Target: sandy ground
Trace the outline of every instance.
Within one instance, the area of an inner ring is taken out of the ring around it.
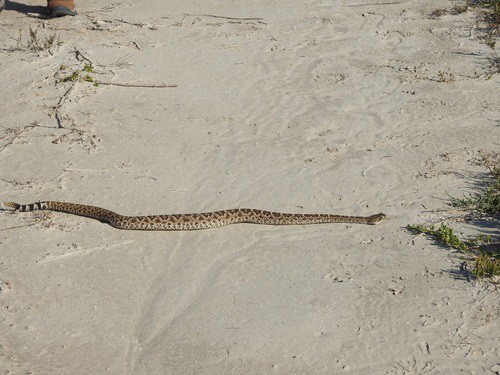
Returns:
[[[468,282],[459,269],[460,257],[405,229],[406,224],[435,222],[453,216],[446,206],[447,193],[457,196],[474,190],[474,179],[485,169],[476,163],[482,152],[500,150],[499,74],[495,74],[495,51],[484,43],[475,12],[429,16],[435,9],[450,9],[457,3],[443,0],[381,2],[377,0],[241,1],[79,1],[79,17],[49,20],[34,17],[43,1],[11,2],[0,17],[0,67],[2,74],[0,110],[0,171],[1,201],[59,200],[98,205],[129,215],[200,212],[241,206],[286,212],[367,215],[383,211],[390,218],[377,226],[335,224],[277,227],[244,224],[195,232],[152,232],[120,231],[98,221],[56,213],[0,213],[0,373],[7,374],[499,374],[500,366],[498,342],[500,297],[493,284]],[[55,45],[44,51],[29,50],[29,26],[36,31],[39,44],[55,36]],[[450,223],[460,234],[474,231],[467,222]],[[80,70],[78,81],[58,82]],[[89,80],[115,84],[94,86]],[[81,71],[92,62],[94,72]],[[175,84],[174,88],[145,87]]]

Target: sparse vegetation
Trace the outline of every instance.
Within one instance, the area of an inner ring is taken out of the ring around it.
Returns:
[[[466,12],[468,9],[468,3],[464,3],[466,4],[454,5],[453,8],[453,12],[456,14],[460,14]]]
[[[500,0],[469,0],[467,3],[468,6],[477,7],[482,7],[486,8],[497,15],[497,16],[500,15]]]
[[[453,207],[470,210],[479,213],[491,215],[500,214],[500,155],[496,154],[491,154],[483,157],[483,164],[487,167],[489,172],[484,176],[485,184],[481,192],[461,198],[450,197],[450,202]]]
[[[22,30],[19,30],[19,35],[17,39],[17,48],[24,50],[26,50],[38,52],[50,49],[61,44],[58,36],[54,33],[47,36],[40,36],[38,33],[40,29],[33,29],[30,25],[28,32],[28,38],[25,42],[23,35]]]
[[[461,4],[455,5],[450,9],[437,9],[430,13],[428,17],[435,18],[439,18],[448,14],[457,15],[465,12],[471,9],[479,10],[480,18],[487,26],[482,28],[483,34],[481,38],[482,41],[491,48],[494,49],[498,38],[500,34],[500,0],[468,0]]]
[[[500,15],[500,0],[467,0],[462,4],[454,5],[451,11],[458,13],[462,13],[466,12],[470,8],[481,8],[486,11],[490,13],[494,16],[499,17]],[[447,10],[441,9],[434,11],[437,12],[443,12],[439,15],[445,14]]]
[[[496,41],[500,34],[499,32],[500,28],[500,0],[469,0],[467,4],[469,7],[478,8],[483,11],[481,15],[482,19],[486,24],[486,26],[484,29],[485,34],[482,38],[482,41],[492,49],[495,49]]]
[[[478,278],[486,276],[492,277],[495,276],[500,275],[500,260],[493,258],[486,254],[481,254],[476,258],[475,265],[472,271],[473,274]]]
[[[92,73],[95,73],[92,64],[85,64],[82,69],[77,69],[73,71],[68,74],[66,65],[61,65],[58,72],[56,73],[56,77],[61,75],[63,77],[57,78],[57,82],[72,82],[83,81],[93,83],[94,86],[98,86],[99,84],[92,75]]]
[[[433,224],[429,226],[419,225],[408,225],[407,229],[416,234],[425,234],[433,238],[439,242],[448,246],[455,249],[462,251],[467,251],[468,249],[467,245],[456,236],[451,228],[443,224],[436,229]]]
[[[495,244],[491,236],[479,235],[471,239],[460,239],[449,226],[442,224],[437,228],[433,225],[408,225],[407,229],[416,234],[424,234],[439,243],[457,250],[467,255],[467,260],[473,264],[471,272],[476,278],[500,276],[500,248],[499,243]],[[472,213],[477,216],[487,216],[495,220],[500,213],[500,154],[490,154],[483,156],[483,164],[487,167],[488,171],[483,177],[484,185],[480,187],[481,192],[462,198],[450,197],[450,204],[454,207],[462,209]]]

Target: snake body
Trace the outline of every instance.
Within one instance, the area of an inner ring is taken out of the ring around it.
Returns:
[[[220,227],[231,224],[242,223],[249,223],[269,225],[300,225],[326,223],[338,223],[377,224],[387,216],[381,213],[365,217],[361,216],[350,216],[327,214],[292,214],[273,212],[254,209],[232,209],[202,213],[141,216],[124,216],[109,210],[99,207],[81,204],[50,201],[42,201],[35,203],[24,205],[12,202],[4,202],[5,206],[20,212],[27,212],[41,210],[55,211],[82,216],[99,220],[105,222],[118,229],[133,230],[154,230],[161,231],[184,230],[194,230]]]

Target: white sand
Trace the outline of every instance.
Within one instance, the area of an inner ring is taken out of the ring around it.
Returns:
[[[468,374],[496,374],[500,371],[498,342],[500,297],[492,284],[467,282],[457,269],[461,261],[454,253],[404,229],[405,225],[446,218],[446,193],[459,195],[472,190],[474,177],[484,169],[475,163],[482,151],[499,151],[499,75],[492,73],[493,50],[481,42],[474,12],[430,18],[432,12],[457,3],[442,0],[383,2],[373,0],[303,1],[79,1],[79,17],[43,21],[19,12],[23,5],[43,5],[43,1],[18,1],[0,15],[2,89],[0,95],[0,201],[60,200],[98,205],[126,214],[186,213],[238,207],[252,207],[286,212],[367,215],[382,211],[391,218],[377,226],[332,224],[311,226],[273,227],[241,224],[213,230],[189,232],[122,232],[97,221],[69,215],[0,212],[0,374]],[[177,88],[133,88],[77,83],[60,108],[64,129],[58,129],[53,110],[72,82],[55,84],[55,76],[66,77],[86,64],[75,56],[75,47],[95,65],[94,79],[113,83],[178,84]],[[55,32],[63,44],[41,53],[15,49],[20,29],[23,33],[22,45],[27,45],[29,25],[38,29],[39,41]],[[211,17],[207,14],[263,20],[236,20]],[[463,223],[454,223],[457,232],[472,230]]]

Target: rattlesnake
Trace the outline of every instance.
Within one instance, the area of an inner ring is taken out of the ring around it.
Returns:
[[[17,211],[25,212],[41,210],[57,211],[96,219],[105,222],[118,229],[137,230],[192,230],[214,228],[237,223],[249,223],[269,225],[297,225],[327,223],[343,223],[376,224],[385,218],[386,214],[380,213],[366,217],[358,216],[349,216],[326,214],[290,214],[273,212],[254,209],[233,209],[203,213],[144,216],[123,216],[109,210],[94,206],[51,201],[43,201],[31,204],[25,205],[12,202],[4,202],[4,205]]]

